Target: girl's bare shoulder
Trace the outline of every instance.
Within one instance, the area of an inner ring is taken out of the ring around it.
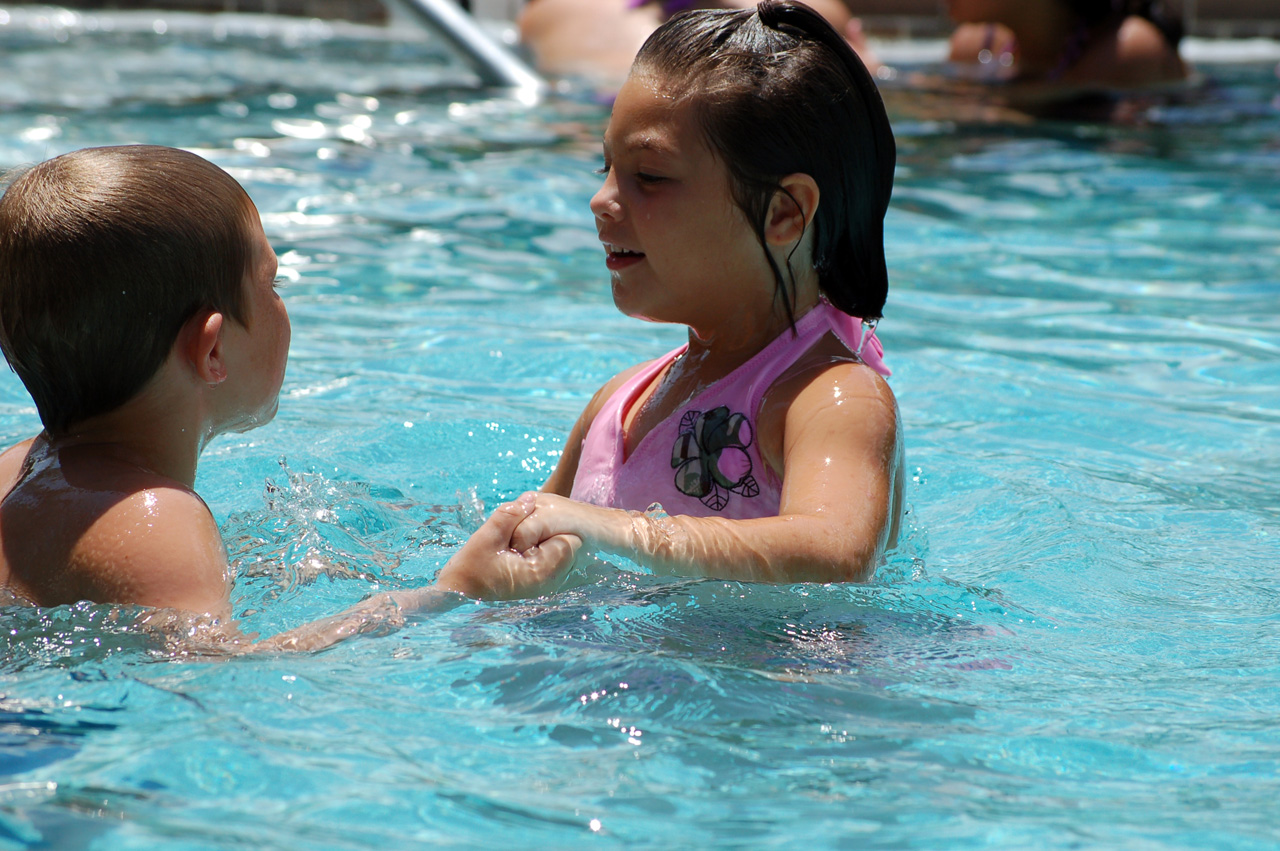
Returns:
[[[766,462],[778,472],[782,470],[788,431],[795,432],[806,423],[825,422],[828,427],[866,429],[887,433],[896,428],[897,406],[893,392],[884,378],[856,357],[835,338],[828,335],[773,383],[763,399],[758,418],[758,431],[761,450]]]

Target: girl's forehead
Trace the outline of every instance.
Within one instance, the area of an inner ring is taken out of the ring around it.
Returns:
[[[624,84],[618,93],[605,135],[606,144],[634,148],[674,148],[687,145],[700,135],[693,112],[687,103],[675,98],[661,85],[661,81],[651,77],[632,75]]]
[[[633,88],[637,88],[647,92],[657,98],[673,102],[675,98],[675,88],[671,80],[662,74],[643,68],[632,71],[624,82],[624,87],[629,85]]]
[[[620,116],[627,119],[646,118],[664,120],[677,110],[677,101],[659,81],[647,76],[638,77],[633,75],[626,80],[615,97],[612,117],[616,118]]]

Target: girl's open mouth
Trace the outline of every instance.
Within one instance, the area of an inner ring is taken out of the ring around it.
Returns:
[[[606,267],[612,271],[617,271],[635,264],[646,257],[643,253],[617,247],[606,244]]]

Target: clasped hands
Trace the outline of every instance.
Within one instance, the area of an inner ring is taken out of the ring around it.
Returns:
[[[562,583],[584,543],[590,551],[598,547],[612,514],[626,516],[626,512],[600,508],[550,494],[529,492],[511,502],[500,505],[442,569],[437,579],[438,587],[483,599],[512,599],[536,596],[556,590]]]

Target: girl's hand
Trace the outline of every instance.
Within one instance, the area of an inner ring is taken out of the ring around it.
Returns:
[[[532,498],[535,504],[533,512],[517,526],[511,540],[512,549],[523,551],[557,535],[573,535],[591,552],[603,548],[613,550],[617,547],[618,530],[630,523],[628,512],[600,507],[545,493],[525,493],[520,500]]]
[[[436,583],[438,588],[482,599],[513,599],[536,596],[555,590],[562,582],[582,544],[581,537],[558,530],[545,532],[531,541],[528,534],[516,536],[517,526],[534,512],[535,495],[525,494],[519,500],[499,506],[491,516],[441,570]]]

